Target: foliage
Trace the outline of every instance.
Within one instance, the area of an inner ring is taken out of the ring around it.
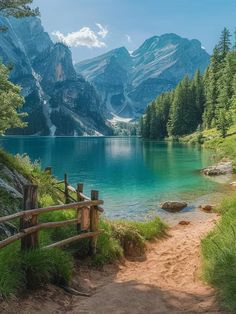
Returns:
[[[141,119],[140,124],[142,138],[161,139],[167,136],[174,138],[190,134],[196,131],[216,127],[219,131],[221,136],[225,137],[230,127],[236,118],[236,52],[235,47],[231,49],[230,35],[229,31],[225,28],[222,33],[219,42],[215,48],[210,63],[203,76],[198,69],[193,78],[186,77],[179,83],[175,89],[170,92],[161,95],[147,107],[145,114]],[[201,133],[198,142],[202,142]]]
[[[218,290],[221,301],[229,310],[236,311],[236,275],[235,271],[236,265],[236,227],[235,229],[236,221],[236,198],[234,197],[222,202],[220,209],[222,216],[220,221],[216,227],[202,242],[203,270],[203,275],[206,281],[215,286]]]
[[[14,127],[23,127],[26,125],[22,121],[22,119],[25,115],[16,111],[21,108],[24,102],[24,98],[20,95],[20,91],[21,91],[20,87],[14,84],[9,81],[9,71],[7,67],[1,64],[0,65],[0,108],[1,112],[0,119],[0,135],[4,134],[7,129]]]
[[[111,221],[103,220],[104,219],[100,220],[100,225],[99,227],[103,230],[102,234],[98,237],[97,248],[97,253],[92,262],[94,265],[99,266],[109,263],[121,258],[123,255],[123,250],[118,240],[115,236],[113,230]]]
[[[59,249],[45,250],[37,250],[21,253],[19,247],[19,243],[15,243],[15,244],[5,248],[0,251],[0,266],[1,270],[0,275],[0,296],[7,297],[17,294],[21,290],[28,287],[33,288],[37,288],[49,282],[66,284],[70,280],[73,269],[73,258],[67,253]]]
[[[1,268],[0,275],[0,296],[5,297],[7,297],[17,293],[25,284],[24,279],[24,274],[20,264],[20,257],[18,248],[17,243],[13,245],[9,246],[4,249],[1,249],[0,254],[0,270]]]
[[[151,220],[150,220],[143,222],[139,222],[133,221],[135,222],[129,222],[129,224],[134,226],[138,231],[142,237],[146,240],[152,240],[152,239],[161,237],[164,235],[167,228],[167,226],[159,217],[155,217]]]
[[[37,16],[40,14],[38,8],[33,9],[29,6],[32,4],[33,0],[1,0],[0,5],[0,12],[3,16],[8,17],[12,16],[13,17],[17,18],[21,18],[33,16]],[[0,31],[6,31],[8,27],[4,26],[0,26]]]

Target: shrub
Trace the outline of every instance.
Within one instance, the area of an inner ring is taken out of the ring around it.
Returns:
[[[100,227],[103,231],[101,235],[98,237],[97,248],[97,253],[95,257],[93,259],[93,264],[96,265],[104,265],[104,264],[112,262],[118,259],[123,256],[123,251],[118,240],[116,239],[114,234],[113,231],[112,225],[109,221],[101,220],[100,223]]]

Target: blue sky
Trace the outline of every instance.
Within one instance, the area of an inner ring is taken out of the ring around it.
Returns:
[[[72,47],[73,59],[76,61],[87,59],[96,56],[114,48],[124,46],[129,50],[133,50],[139,46],[146,39],[154,35],[159,35],[172,32],[184,37],[191,39],[195,38],[200,40],[210,54],[217,41],[221,30],[226,26],[233,32],[236,27],[236,0],[35,0],[34,2],[40,9],[42,17],[42,21],[46,31],[50,34],[54,33],[53,39],[63,41]]]

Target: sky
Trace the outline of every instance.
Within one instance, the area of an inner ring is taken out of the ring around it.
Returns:
[[[35,0],[34,4],[40,8],[42,22],[45,29],[50,35],[54,41],[62,41],[72,48],[74,62],[80,61],[94,57],[104,53],[112,49],[124,46],[131,52],[138,47],[148,38],[155,35],[161,35],[165,33],[175,33],[183,37],[191,39],[195,38],[201,41],[203,47],[210,53],[211,53],[219,37],[220,33],[224,27],[229,28],[233,34],[236,28],[236,0]]]

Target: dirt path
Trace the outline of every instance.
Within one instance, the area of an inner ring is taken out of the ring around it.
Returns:
[[[63,313],[116,314],[171,313],[225,313],[217,308],[214,290],[202,283],[199,279],[200,255],[200,240],[214,225],[217,219],[216,214],[209,214],[207,219],[203,221],[185,226],[178,226],[171,229],[167,238],[149,245],[147,255],[145,260],[132,262],[127,260],[124,265],[120,266],[118,271],[111,270],[107,270],[102,273],[96,272],[83,272],[82,281],[87,284],[90,288],[94,288],[94,293],[92,297],[88,298],[66,296],[59,292],[53,290],[45,293],[45,299],[42,295],[33,297],[25,301],[22,310],[24,309],[23,313]],[[6,313],[10,313],[9,307]]]

